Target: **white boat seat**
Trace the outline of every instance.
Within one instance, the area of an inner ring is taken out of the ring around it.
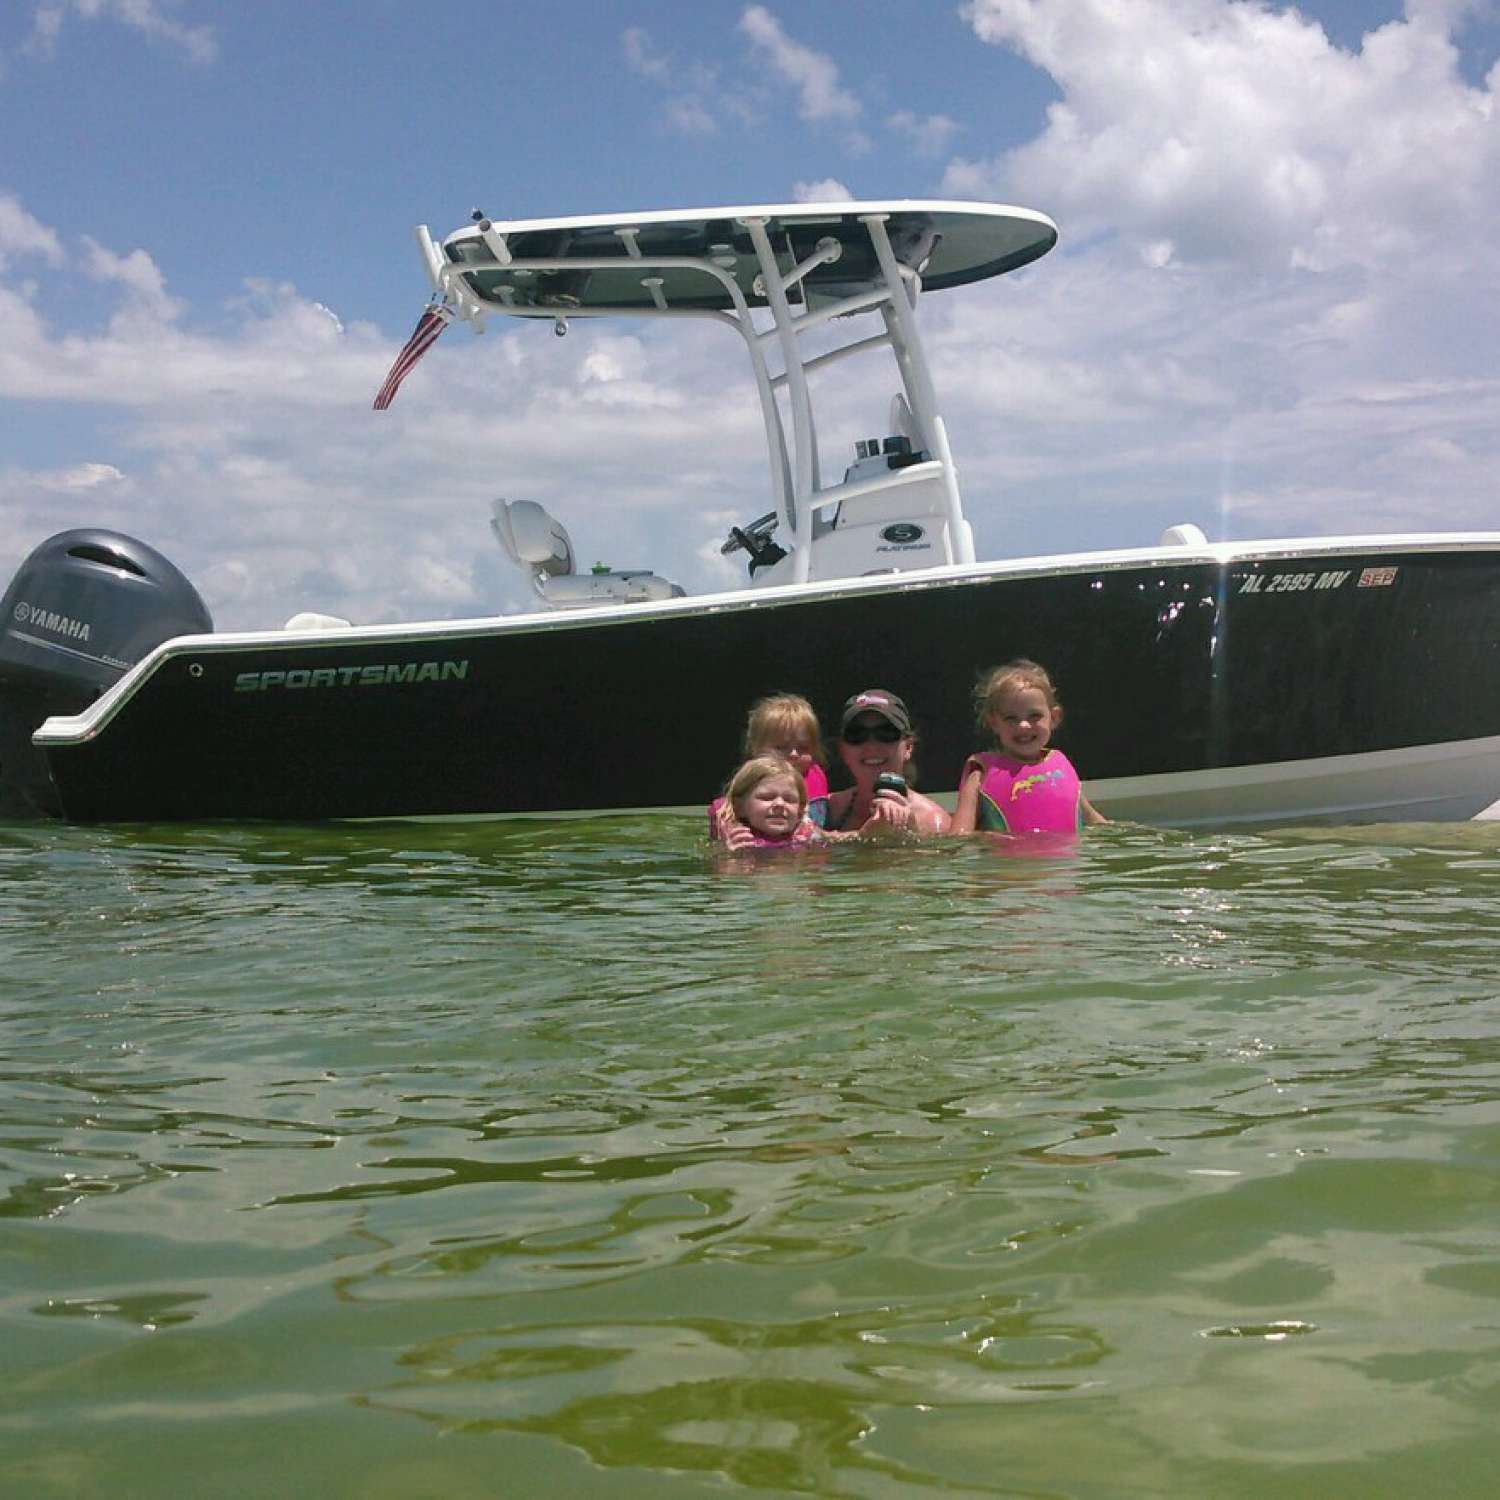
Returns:
[[[546,577],[572,574],[574,563],[573,549],[566,529],[538,503],[524,500],[509,502],[498,498],[492,505],[491,527],[506,553],[521,567],[535,569]]]
[[[1166,546],[1201,547],[1208,545],[1208,540],[1203,530],[1193,523],[1181,523],[1167,528],[1162,534],[1159,545]]]
[[[351,620],[313,611],[302,611],[289,618],[282,629],[289,631],[314,631],[352,628]]]
[[[574,608],[648,602],[685,596],[683,587],[648,570],[616,570],[597,567],[588,573],[574,572],[574,551],[566,529],[537,502],[495,500],[490,524],[507,555],[530,574],[535,591],[550,607]]]

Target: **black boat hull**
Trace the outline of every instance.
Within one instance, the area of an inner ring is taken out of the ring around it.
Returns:
[[[623,609],[318,635],[206,636],[167,642],[84,716],[51,722],[38,736],[64,817],[85,821],[493,816],[696,806],[708,801],[734,764],[747,704],[767,691],[803,692],[829,725],[849,692],[879,684],[905,696],[921,733],[919,784],[935,793],[953,790],[965,755],[980,743],[971,694],[981,671],[1017,655],[1041,660],[1055,676],[1066,711],[1059,742],[1074,759],[1106,812],[1167,823],[1320,817],[1469,817],[1500,795],[1500,760],[1486,742],[1500,735],[1500,543],[1335,549],[1328,545],[1217,558],[1125,555],[861,580],[785,593],[750,593]]]

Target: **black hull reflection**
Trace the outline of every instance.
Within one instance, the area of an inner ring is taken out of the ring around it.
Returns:
[[[707,801],[734,763],[747,704],[778,689],[805,693],[830,727],[849,692],[878,684],[904,695],[922,734],[919,784],[937,793],[953,790],[965,755],[982,740],[974,725],[972,690],[982,670],[1017,655],[1042,661],[1057,681],[1067,715],[1059,740],[1091,783],[1114,785],[1126,814],[1173,823],[1175,779],[1212,790],[1213,773],[1314,761],[1458,745],[1500,736],[1500,550],[1369,552],[1084,567],[950,579],[906,578],[804,599],[759,595],[610,616],[532,616],[469,628],[428,627],[381,637],[215,641],[198,651],[177,648],[84,739],[43,744],[64,815],[75,820],[309,819],[517,814],[691,806]],[[1432,816],[1467,816],[1500,793],[1474,784]],[[1318,816],[1291,774],[1272,816]],[[1137,799],[1128,783],[1166,777]],[[1402,755],[1391,761],[1399,799]]]

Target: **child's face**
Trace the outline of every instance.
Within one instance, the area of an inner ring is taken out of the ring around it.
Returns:
[[[742,821],[762,837],[781,838],[789,836],[795,829],[801,817],[800,800],[795,782],[791,774],[768,776],[745,794],[737,811]]]
[[[793,735],[775,736],[765,744],[755,747],[755,753],[760,754],[768,753],[777,755],[784,759],[805,777],[814,763],[811,740]]]
[[[1040,760],[1044,754],[1060,715],[1049,706],[1046,696],[1039,687],[1015,686],[1003,690],[986,717],[986,723],[995,735],[1002,752],[1016,759],[1029,762]]]

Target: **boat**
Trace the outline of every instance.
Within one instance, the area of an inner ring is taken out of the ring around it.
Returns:
[[[496,817],[702,808],[734,764],[747,704],[769,691],[801,691],[831,723],[848,693],[875,683],[903,694],[921,731],[921,785],[948,791],[977,740],[971,694],[979,672],[1014,656],[1040,659],[1061,685],[1068,712],[1061,742],[1085,774],[1090,798],[1113,818],[1176,826],[1472,818],[1500,797],[1500,533],[1413,534],[1212,542],[1189,521],[1140,547],[980,562],[916,315],[921,295],[1001,277],[1045,256],[1059,233],[1045,213],[986,203],[906,200],[728,207],[516,221],[477,217],[440,240],[416,228],[433,299],[375,404],[387,405],[422,353],[450,322],[531,319],[562,332],[580,318],[705,318],[738,335],[750,362],[766,437],[770,509],[730,529],[722,550],[746,566],[742,587],[693,596],[650,568],[579,570],[566,525],[525,496],[495,501],[494,534],[538,596],[535,609],[472,619],[360,626],[313,610],[264,632],[218,632],[191,582],[150,546],[117,532],[85,528],[46,539],[20,567],[0,607],[0,799],[6,812],[88,821]],[[853,358],[888,362],[890,401],[840,461],[819,446],[816,398]],[[662,746],[656,757],[616,757],[614,725],[641,726]]]

